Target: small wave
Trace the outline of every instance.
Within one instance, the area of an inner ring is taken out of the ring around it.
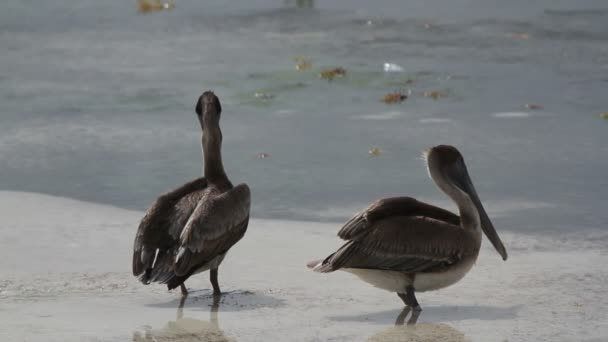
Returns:
[[[396,118],[402,115],[404,113],[397,111],[389,111],[387,112],[380,113],[376,114],[373,114],[361,115],[357,117],[358,119],[369,120],[388,120]]]
[[[450,122],[453,120],[449,118],[424,118],[419,120],[420,123],[432,123],[430,124],[437,123],[445,123]]]
[[[288,109],[279,109],[281,110],[277,110],[273,113],[277,116],[285,117],[290,116],[297,114],[297,112],[296,110]]]
[[[522,112],[499,112],[501,113],[496,113],[492,114],[494,117],[499,118],[523,118],[532,116],[528,113]]]
[[[543,14],[550,16],[569,16],[567,17],[574,16],[608,16],[608,9],[588,9],[566,10],[558,10],[546,9]]]

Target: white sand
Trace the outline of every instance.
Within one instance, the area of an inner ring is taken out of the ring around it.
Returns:
[[[168,293],[162,285],[142,286],[130,273],[132,239],[142,213],[44,195],[13,192],[0,192],[0,341],[127,341],[131,340],[190,341],[230,340],[235,341],[433,341],[608,341],[608,250],[605,234],[583,239],[567,236],[541,237],[500,232],[510,253],[510,259],[504,263],[486,241],[477,264],[461,282],[447,289],[417,295],[424,309],[415,326],[393,326],[403,306],[397,296],[371,287],[346,273],[316,274],[304,268],[307,261],[325,256],[341,244],[335,235],[340,225],[303,222],[252,220],[247,235],[231,252],[220,269],[220,286],[230,293],[223,297],[218,313],[211,313],[208,274],[197,275],[186,284],[192,290],[181,317],[177,322],[179,292]]]

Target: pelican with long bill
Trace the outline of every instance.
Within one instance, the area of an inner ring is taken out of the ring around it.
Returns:
[[[416,291],[422,292],[440,289],[452,285],[464,277],[476,261],[480,250],[483,231],[503,259],[507,260],[507,252],[484,208],[472,183],[462,156],[454,146],[440,145],[427,150],[424,154],[430,176],[437,186],[458,205],[459,216],[448,211],[407,197],[386,198],[378,200],[349,220],[338,233],[339,237],[347,241],[342,247],[325,259],[310,262],[307,266],[318,272],[325,273],[341,270],[353,273],[363,280],[379,288],[397,293],[406,305],[416,310],[421,310],[415,295]]]

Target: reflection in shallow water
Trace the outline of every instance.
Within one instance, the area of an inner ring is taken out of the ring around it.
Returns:
[[[409,307],[405,307],[396,319],[395,326],[381,331],[370,337],[367,341],[375,341],[390,342],[394,341],[407,342],[437,341],[452,342],[458,342],[471,341],[462,332],[446,324],[441,323],[437,324],[429,323],[424,323],[416,324],[421,312],[419,311],[412,311]],[[405,320],[411,311],[411,316],[405,325]]]
[[[247,291],[224,291],[219,301],[210,294],[196,295],[195,293],[200,291],[192,291],[187,298],[187,302],[192,304],[190,310],[197,311],[206,310],[201,304],[205,305],[211,298],[216,304],[221,306],[223,312],[234,311],[238,311],[255,310],[261,308],[277,308],[285,305],[285,300],[277,298],[267,293]],[[183,306],[186,300],[176,298],[168,302],[164,303],[145,304],[146,306],[160,308],[173,308],[177,305]]]
[[[405,319],[410,312],[412,313],[411,314],[410,318],[407,323],[409,325],[415,325],[422,311],[418,310],[413,310],[408,306],[406,306],[400,313],[397,318],[395,324],[395,326],[399,326],[404,325]]]
[[[220,297],[214,297],[213,304],[210,311],[210,320],[206,321],[183,317],[183,308],[186,298],[184,297],[180,302],[177,312],[177,317],[175,321],[169,321],[164,328],[158,330],[154,330],[148,327],[143,334],[138,331],[133,334],[133,342],[161,342],[159,341],[184,342],[202,341],[211,342],[226,342],[235,340],[226,336],[219,326],[218,313],[219,309]]]

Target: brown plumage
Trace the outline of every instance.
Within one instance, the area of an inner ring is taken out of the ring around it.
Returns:
[[[322,266],[314,270],[320,272],[329,272],[344,268],[369,268],[407,272],[437,271],[467,256],[475,254],[475,243],[471,233],[460,227],[458,215],[408,197],[397,197],[379,200],[347,222],[337,235],[348,242],[324,261]],[[441,243],[445,241],[455,242],[446,246]],[[439,235],[442,239],[433,239]]]
[[[221,143],[222,137],[219,125],[221,106],[218,98],[211,92],[205,92],[198,100],[196,110],[203,133],[202,141],[204,161],[204,177],[198,178],[180,187],[157,198],[140,223],[135,239],[133,259],[133,274],[145,284],[156,282],[167,284],[169,290],[181,286],[183,295],[188,294],[183,283],[193,274],[209,270],[215,295],[220,293],[217,277],[218,268],[229,249],[243,237],[246,231],[249,219],[250,197],[249,187],[245,184],[233,186],[224,171],[221,158]]]
[[[442,190],[455,201],[459,208],[460,216],[443,209],[421,202],[409,197],[397,197],[378,200],[345,223],[337,235],[348,242],[323,260],[313,261],[307,265],[315,271],[323,273],[344,270],[352,273],[375,286],[398,293],[407,305],[420,309],[413,292],[438,289],[453,284],[462,278],[472,266],[478,255],[481,243],[482,229],[506,261],[507,254],[475,191],[459,151],[451,146],[439,145],[426,154],[430,176]]]

